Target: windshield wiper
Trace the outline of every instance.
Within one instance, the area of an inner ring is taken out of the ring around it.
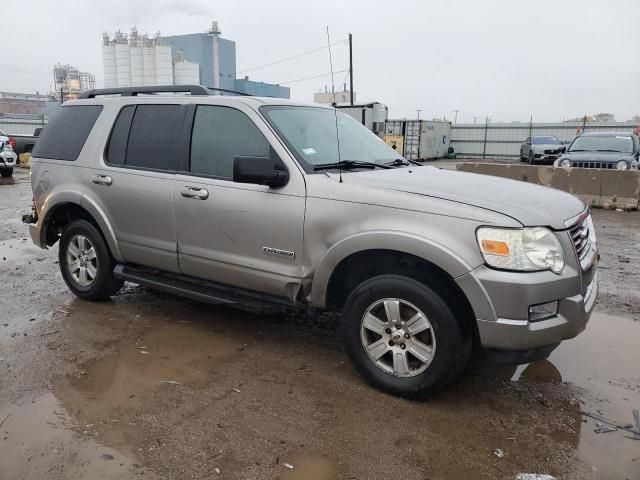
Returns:
[[[346,170],[358,168],[364,168],[373,169],[378,168],[389,169],[394,167],[376,163],[352,160],[343,160],[339,162],[322,164],[314,166],[314,171],[332,169],[344,169]]]
[[[595,151],[602,152],[608,152],[623,153],[627,153],[625,152],[624,152],[612,149],[599,149]]]
[[[415,165],[422,166],[422,164],[416,161],[402,158],[398,158],[384,164],[387,166],[396,167],[402,166],[406,166],[411,164]]]

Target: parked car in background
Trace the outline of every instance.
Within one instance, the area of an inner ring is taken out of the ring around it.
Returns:
[[[552,164],[566,148],[558,138],[552,135],[534,135],[526,139],[522,144],[520,150],[520,157],[521,161],[526,161],[531,164],[540,163],[545,163]]]
[[[43,127],[39,127],[34,130],[34,134],[32,135],[15,134],[10,137],[14,139],[13,149],[18,156],[23,153],[31,153],[38,137]]]
[[[25,217],[36,245],[45,249],[59,242],[59,268],[72,293],[86,300],[107,299],[121,288],[125,280],[190,298],[257,311],[331,311],[340,313],[344,346],[356,368],[370,383],[386,391],[405,396],[423,395],[440,389],[465,369],[474,341],[503,362],[526,363],[544,358],[561,342],[584,331],[597,295],[597,244],[589,210],[581,200],[565,192],[523,182],[417,165],[403,158],[352,117],[330,107],[297,104],[284,99],[211,95],[205,87],[195,86],[135,87],[84,92],[83,99],[65,103],[44,129],[33,152],[31,175],[35,214]],[[137,94],[187,91],[192,95],[144,95]]]
[[[0,177],[11,177],[13,173],[13,168],[17,161],[17,155],[12,148],[15,146],[15,139],[0,131]]]
[[[637,170],[640,159],[640,141],[637,135],[624,132],[587,132],[575,138],[565,153],[555,161],[554,166],[559,167],[599,168],[606,169],[629,170]]]

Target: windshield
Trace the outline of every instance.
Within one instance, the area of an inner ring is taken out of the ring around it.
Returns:
[[[575,139],[568,151],[610,151],[624,153],[633,153],[633,139],[629,136],[616,136],[611,135],[607,136],[581,136]]]
[[[556,137],[552,136],[536,136],[534,137],[533,138],[533,144],[539,145],[544,144],[552,145],[556,145],[560,144],[560,142]]]
[[[270,106],[261,108],[261,111],[303,164],[306,169],[312,170],[314,166],[334,163],[340,160],[371,162],[382,164],[402,157],[395,151],[365,127],[347,114],[327,108],[309,107]],[[338,155],[338,139],[336,135],[336,113],[339,136],[340,155]]]

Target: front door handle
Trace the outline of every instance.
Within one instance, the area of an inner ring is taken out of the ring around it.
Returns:
[[[98,175],[100,174],[96,175],[92,178],[92,183],[101,185],[105,185],[107,186],[111,185],[113,181],[111,176],[105,175]]]
[[[206,189],[202,188],[189,186],[185,186],[181,191],[181,195],[186,198],[205,200],[209,197],[209,193]]]

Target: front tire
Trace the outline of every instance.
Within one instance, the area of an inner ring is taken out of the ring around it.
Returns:
[[[0,169],[0,176],[3,178],[7,178],[12,176],[13,174],[13,167],[9,167],[9,168]]]
[[[60,240],[59,251],[59,264],[62,275],[68,287],[76,296],[88,300],[106,300],[123,286],[123,282],[113,277],[113,270],[115,263],[104,238],[97,228],[87,220],[75,220],[67,225]]]
[[[357,371],[372,385],[386,392],[407,397],[422,397],[438,391],[457,377],[467,365],[471,348],[471,335],[465,335],[449,306],[434,290],[415,280],[397,275],[381,275],[367,280],[354,289],[347,300],[342,315],[346,350]]]

